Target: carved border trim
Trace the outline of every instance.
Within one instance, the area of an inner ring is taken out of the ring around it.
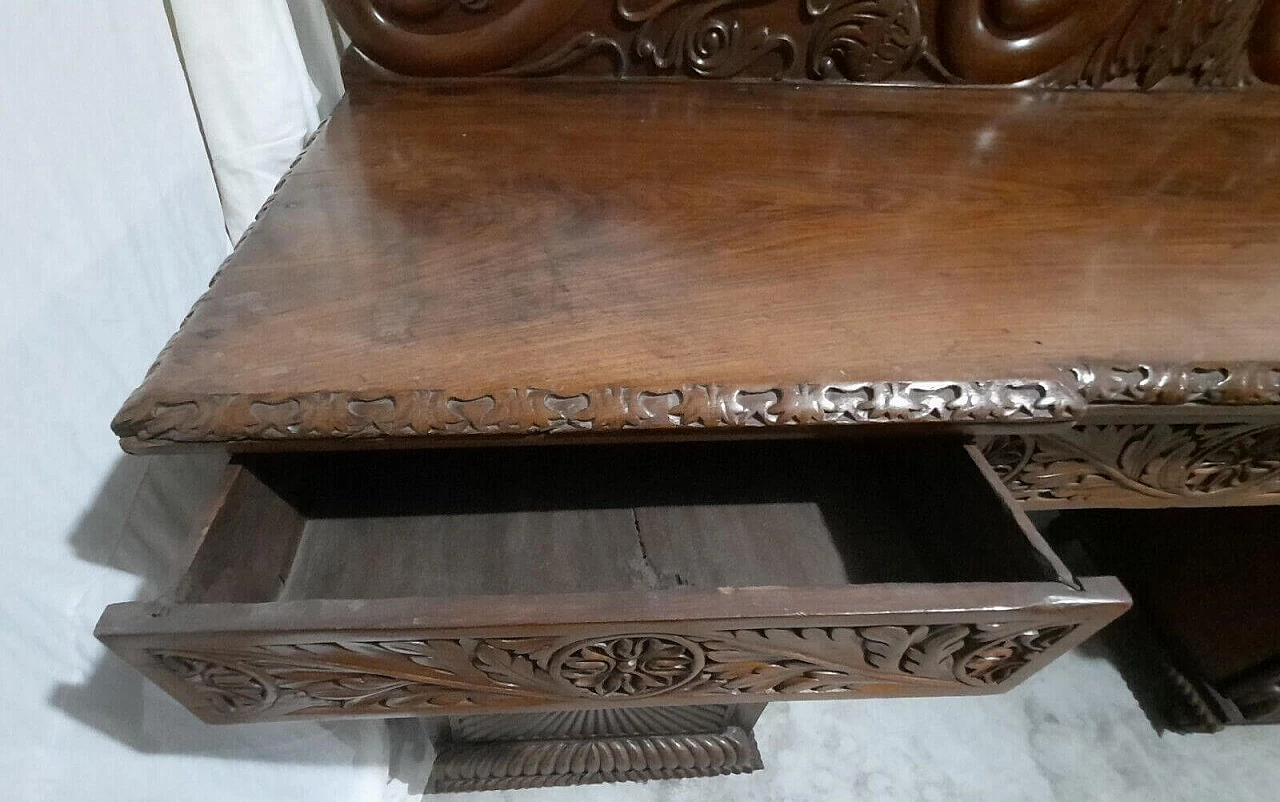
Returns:
[[[1091,403],[1171,405],[1280,405],[1280,363],[1240,363],[1208,366],[1142,364],[1128,365],[1084,364],[1061,371],[1057,378],[962,381],[893,381],[787,384],[760,386],[701,383],[672,388],[603,387],[568,393],[539,388],[511,388],[478,395],[462,395],[443,390],[313,392],[299,395],[261,394],[222,394],[159,399],[139,389],[111,424],[128,448],[142,448],[153,443],[203,443],[248,441],[386,438],[482,434],[526,434],[653,429],[747,427],[912,422],[993,423],[1073,420]]]
[[[605,430],[696,427],[701,428],[932,421],[990,422],[1069,419],[1084,406],[1078,392],[1066,380],[998,380],[961,382],[870,382],[827,384],[795,384],[750,387],[705,383],[672,388],[602,387],[576,393],[557,393],[543,388],[507,389],[473,397],[438,390],[376,392],[317,392],[297,396],[229,394],[170,400],[135,395],[115,419],[112,430],[140,446],[154,440],[183,443],[256,440],[404,437],[449,434],[521,434]]]
[[[1151,404],[1162,405],[1194,404],[1217,405],[1257,405],[1280,404],[1280,362],[1226,362],[1217,364],[1121,363],[1086,363],[1069,368],[1084,400],[1090,403]]]

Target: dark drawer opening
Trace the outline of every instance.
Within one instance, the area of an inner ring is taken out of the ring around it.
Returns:
[[[301,454],[246,457],[212,533],[228,541],[226,549],[207,542],[178,601],[264,601],[491,595],[627,590],[771,586],[831,587],[851,584],[1052,581],[1065,573],[1021,515],[1012,512],[960,444],[895,441],[893,447],[817,439],[723,442],[445,449],[422,451]],[[237,516],[236,496],[252,497],[259,514]],[[254,556],[224,553],[237,542]],[[248,559],[262,561],[262,568],[244,570]],[[236,570],[220,570],[219,559]]]

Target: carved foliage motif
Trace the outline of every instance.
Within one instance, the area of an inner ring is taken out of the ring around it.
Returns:
[[[1259,4],[1257,0],[1204,0],[1198,3],[1179,0],[1141,0],[1127,4],[1133,8],[1123,23],[1108,30],[1097,40],[1087,43],[1075,55],[1040,78],[1045,85],[1084,85],[1100,87],[1116,79],[1130,76],[1143,89],[1151,88],[1170,75],[1185,74],[1198,86],[1236,86],[1248,80],[1248,56],[1246,46]]]
[[[225,719],[277,717],[303,712],[335,715],[528,707],[576,701],[642,698],[664,695],[749,695],[762,698],[857,692],[867,686],[897,685],[945,693],[958,687],[976,688],[1007,681],[1071,631],[1075,626],[1013,623],[730,630],[697,635],[627,634],[578,641],[551,637],[321,643],[210,649],[150,651],[159,668],[183,680],[200,706]]]
[[[1149,89],[1170,76],[1183,76],[1197,86],[1229,86],[1274,79],[1280,46],[1272,41],[1280,5],[1272,0],[1060,0],[1056,2],[975,0],[522,0],[501,8],[485,0],[330,0],[331,8],[361,50],[390,69],[412,75],[472,75],[486,73],[546,75],[577,69],[597,55],[608,54],[607,67],[619,75],[674,74],[711,78],[740,76],[914,82],[959,81],[994,85],[1030,81],[1043,86],[1102,86],[1121,79]],[[594,61],[587,71],[600,72]]]
[[[1086,503],[1097,496],[1122,489],[1163,501],[1214,500],[1226,503],[1247,496],[1252,502],[1272,498],[1280,502],[1280,425],[1263,426],[1243,424],[1081,425],[1064,434],[992,437],[984,445],[985,456],[1015,496],[1022,500]]]

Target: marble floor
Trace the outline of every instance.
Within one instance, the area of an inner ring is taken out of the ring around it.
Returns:
[[[1139,706],[1102,644],[1092,644],[1067,655],[1003,696],[979,698],[883,700],[774,704],[767,709],[755,730],[766,768],[754,774],[719,778],[505,792],[431,795],[427,800],[508,800],[523,802],[650,802],[688,800],[758,800],[762,802],[805,800],[944,802],[1089,801],[1140,802],[1186,800],[1280,800],[1280,726],[1234,728],[1212,735],[1159,732]],[[411,798],[416,780],[393,779],[386,789],[388,799]]]

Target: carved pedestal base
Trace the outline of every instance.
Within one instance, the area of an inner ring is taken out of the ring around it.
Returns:
[[[447,792],[511,789],[613,782],[702,777],[751,772],[763,767],[751,728],[764,705],[710,705],[705,706],[588,710],[543,714],[492,715],[450,719],[451,739],[439,747],[429,785],[430,791]]]

